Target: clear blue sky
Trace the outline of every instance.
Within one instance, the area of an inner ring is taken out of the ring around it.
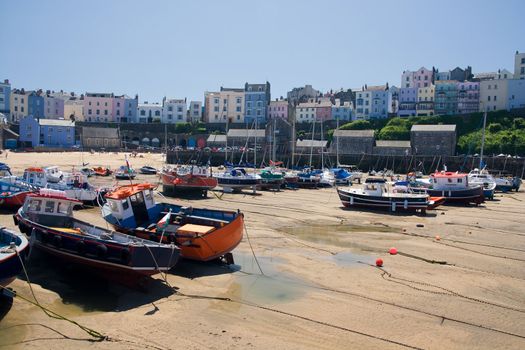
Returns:
[[[0,0],[0,79],[9,78],[14,87],[35,88],[81,92],[94,91],[133,95],[139,93],[140,101],[160,101],[162,96],[185,97],[202,100],[204,91],[215,91],[221,86],[241,87],[246,81],[256,83],[268,80],[272,85],[272,97],[283,95],[292,87],[310,84],[323,91],[386,83],[398,86],[402,70],[436,66],[441,70],[471,65],[475,72],[496,70],[502,68],[513,69],[515,50],[525,51],[525,1],[461,1],[457,0],[423,1],[356,1],[216,0],[158,1],[92,0],[88,1],[56,0]]]

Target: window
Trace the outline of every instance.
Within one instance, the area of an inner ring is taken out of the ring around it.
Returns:
[[[243,101],[242,100],[241,98],[237,98],[236,101],[237,104],[239,104]],[[196,104],[195,108],[198,108]]]
[[[182,107],[180,106],[178,106],[177,110],[178,112],[182,112]]]
[[[108,115],[108,110],[104,110],[104,115]]]
[[[97,106],[101,105],[99,104],[101,103],[97,102]]]
[[[120,116],[120,110],[117,110],[116,113],[116,115]]]
[[[522,58],[521,60],[521,64],[525,64],[525,58]]]
[[[214,101],[215,104],[219,104],[219,98],[215,98]]]
[[[141,116],[145,116],[146,114],[145,110],[140,110],[140,114]]]
[[[96,111],[97,116],[98,115],[100,114],[100,110],[98,108]]]
[[[172,106],[169,106],[168,109],[169,112],[173,111],[173,110]]]
[[[106,101],[105,104],[106,107],[108,105]]]
[[[487,99],[487,101],[491,101],[491,96],[488,96]]]
[[[240,118],[240,115],[237,115],[237,119],[239,122]]]
[[[51,201],[46,201],[45,208],[45,213],[53,213],[54,211],[54,206],[55,202]]]
[[[219,111],[219,107],[217,106],[215,106],[214,109],[215,112],[218,112]]]
[[[241,106],[237,106],[236,109],[237,112],[241,112]]]
[[[155,111],[155,116],[160,116],[160,111],[158,110]]]
[[[117,102],[117,107],[120,107],[120,102]]]
[[[123,200],[122,202],[122,206],[124,210],[128,209],[129,208],[129,204],[127,200]]]
[[[494,96],[494,101],[497,101],[497,96]]]
[[[29,207],[29,211],[32,211],[37,212],[41,210],[41,200],[37,200],[33,199],[30,203]]]
[[[494,86],[494,89],[498,89],[496,88],[498,87],[496,83]]]

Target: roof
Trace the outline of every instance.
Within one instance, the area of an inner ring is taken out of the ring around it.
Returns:
[[[441,171],[443,172],[437,172],[433,174],[431,174],[432,177],[437,178],[463,178],[469,176],[465,173],[461,173],[447,172]]]
[[[136,184],[128,185],[121,186],[112,191],[105,195],[105,198],[122,200],[127,198],[137,193],[147,190],[154,189],[155,186],[149,183],[144,183],[140,184]]]
[[[376,143],[376,147],[396,147],[409,148],[412,146],[411,145],[410,141],[394,140],[377,140]]]
[[[222,135],[212,134],[208,136],[207,142],[226,142],[226,135]]]
[[[82,129],[82,133],[83,137],[88,137],[109,138],[118,138],[118,129],[116,128],[91,127],[89,127],[83,126]]]
[[[298,147],[312,147],[317,148],[326,147],[327,145],[327,141],[317,140],[308,140],[304,139],[306,140],[297,140],[296,145]]]
[[[344,130],[338,129],[334,131],[333,136],[342,137],[374,137],[374,130],[370,129],[362,130]]]
[[[439,132],[448,131],[455,132],[456,130],[456,125],[413,125],[411,129],[411,131],[428,131]]]
[[[265,137],[265,129],[258,129],[254,130],[250,129],[229,129],[227,135],[229,137],[245,137],[243,138],[250,137],[259,137],[257,138]]]
[[[54,119],[40,119],[39,122],[40,125],[51,126],[57,126],[70,127],[74,127],[76,123],[70,120]]]

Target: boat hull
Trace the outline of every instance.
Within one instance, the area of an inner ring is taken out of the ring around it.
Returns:
[[[444,197],[445,199],[444,204],[451,203],[462,203],[467,204],[472,203],[477,205],[483,203],[484,201],[483,189],[482,186],[476,186],[478,187],[464,189],[452,190],[453,189],[445,190],[439,190],[427,188],[416,188],[410,187],[415,192],[422,193],[426,193],[432,197]]]
[[[161,176],[164,190],[171,191],[206,191],[210,190],[214,188],[218,185],[218,180],[212,177],[208,177],[192,175],[188,175],[180,176],[163,172],[162,171]]]
[[[5,196],[0,194],[0,208],[10,209],[14,209],[18,208],[23,205],[24,202],[26,197],[29,193],[32,193],[29,191],[25,191],[9,195],[5,195]]]
[[[28,235],[33,245],[39,249],[64,260],[101,271],[125,275],[129,280],[141,276],[150,276],[171,269],[176,263],[180,255],[180,250],[175,247],[171,248],[150,247],[143,245],[123,245],[113,242],[106,242],[102,240],[64,232],[56,229],[38,224],[25,218],[19,211],[14,217],[15,224],[19,227],[20,231]]]
[[[10,254],[0,254],[0,289],[8,285],[15,280],[17,275],[18,275],[22,272],[23,268],[22,262],[24,261],[29,251],[29,245],[27,240],[24,236],[21,240],[20,244],[17,244],[16,247],[18,254],[14,252]],[[1,235],[7,235],[7,232],[2,232]],[[13,240],[16,240],[13,233],[12,235]]]
[[[429,205],[434,203],[429,202],[428,197],[414,197],[410,198],[382,196],[376,196],[357,193],[355,192],[338,189],[338,194],[342,204],[346,207],[361,207],[373,209],[389,210],[393,212],[400,211],[421,211],[423,212],[429,209]]]

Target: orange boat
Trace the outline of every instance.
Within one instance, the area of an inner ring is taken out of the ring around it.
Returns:
[[[109,168],[99,167],[94,167],[92,170],[94,171],[95,175],[100,176],[109,176],[113,173],[112,172]]]
[[[205,166],[188,165],[176,168],[165,168],[160,172],[165,194],[177,191],[198,192],[202,193],[203,197],[207,197],[207,191],[213,189],[218,185],[218,180],[211,175],[210,167]]]
[[[227,211],[188,207],[183,205],[164,203],[156,203],[153,194],[154,186],[148,183],[123,185],[107,193],[105,197],[107,201],[102,210],[104,219],[118,231],[154,241],[169,243],[175,243],[181,250],[181,257],[201,261],[208,261],[228,255],[241,241],[243,236],[244,216],[240,211]]]

